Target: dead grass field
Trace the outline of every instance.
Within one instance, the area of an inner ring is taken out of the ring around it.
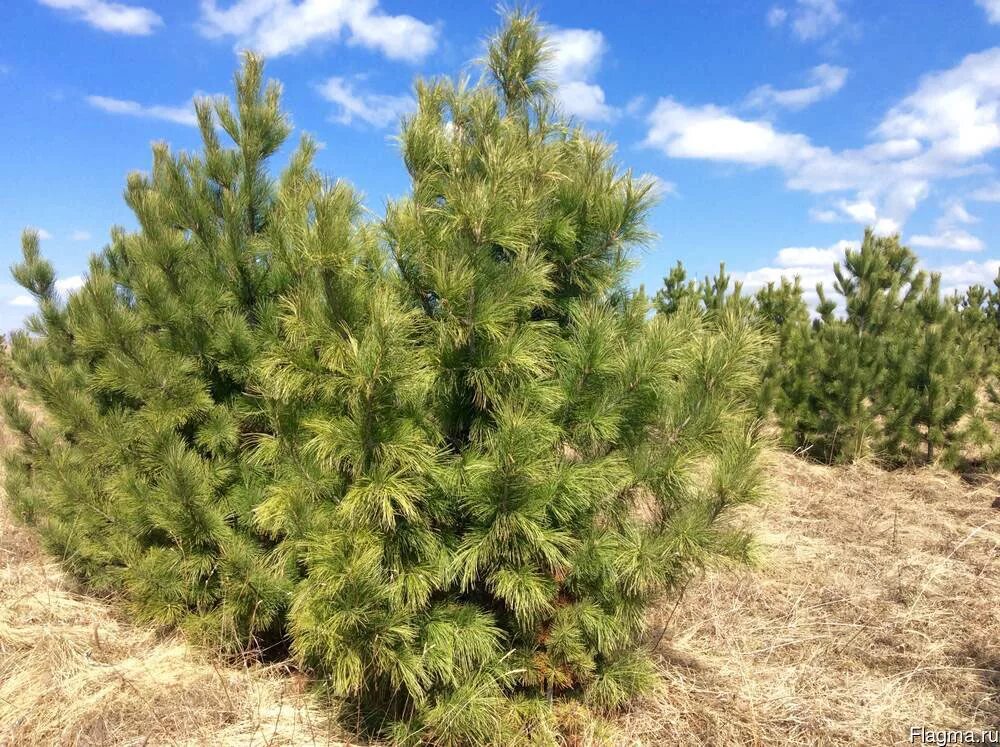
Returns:
[[[622,744],[663,745],[906,744],[910,725],[962,729],[1000,727],[1000,511],[990,507],[1000,488],[992,477],[968,485],[957,477],[928,470],[885,473],[873,467],[827,468],[777,454],[772,468],[774,499],[746,514],[763,545],[758,569],[713,571],[692,585],[677,608],[668,605],[654,614],[654,633],[670,619],[658,648],[664,674],[663,689],[620,722]],[[215,664],[174,636],[166,638],[122,620],[117,606],[80,594],[27,532],[0,509],[0,745],[47,745],[336,744],[335,728],[303,689],[302,678],[277,667],[232,668]]]
[[[41,553],[31,533],[13,523],[7,509],[0,509],[0,746],[57,745],[271,745],[332,744],[332,726],[303,691],[302,682],[279,667],[231,667],[215,663],[174,636],[165,637],[120,619],[118,607],[79,593],[53,560]]]
[[[843,469],[820,466],[786,455],[773,457],[773,500],[749,514],[762,546],[761,566],[755,570],[712,572],[692,587],[675,611],[660,647],[665,678],[662,692],[629,718],[627,728],[633,742],[653,744],[847,745],[908,744],[911,725],[937,729],[1000,729],[1000,511],[990,506],[1000,492],[997,479],[983,476],[969,484],[955,475],[926,469],[888,473],[866,464]],[[660,612],[661,621],[670,615],[670,607]]]

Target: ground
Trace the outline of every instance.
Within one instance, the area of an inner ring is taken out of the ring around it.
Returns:
[[[936,729],[1000,729],[1000,510],[992,507],[1000,486],[992,476],[959,477],[928,469],[884,472],[869,464],[845,468],[819,466],[787,454],[773,454],[771,499],[743,515],[760,539],[759,561],[754,569],[713,568],[690,585],[680,603],[653,611],[649,645],[656,648],[664,675],[661,690],[618,722],[622,743],[659,745],[908,744],[911,725]],[[38,547],[32,535],[0,510],[0,745],[72,744],[331,744],[337,732],[308,694],[301,676],[282,668],[221,666],[179,640],[131,625],[121,617],[121,607],[83,594]]]
[[[873,466],[825,467],[788,455],[773,456],[771,501],[748,516],[762,544],[759,566],[752,571],[713,570],[691,588],[673,614],[659,648],[666,677],[662,693],[634,713],[629,732],[635,740],[652,744],[907,744],[912,726],[940,729],[1000,729],[1000,511],[992,506],[1000,486],[989,476],[958,476],[929,469],[885,472]],[[660,611],[659,620],[669,619],[670,607]]]

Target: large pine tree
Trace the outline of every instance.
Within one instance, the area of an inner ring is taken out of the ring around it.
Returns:
[[[236,103],[198,104],[204,150],[197,156],[155,148],[152,174],[130,176],[126,198],[140,225],[136,232],[114,231],[109,247],[93,260],[84,287],[65,301],[55,293],[54,274],[29,232],[15,277],[39,299],[40,312],[14,343],[15,370],[48,415],[36,422],[8,397],[8,420],[23,434],[22,450],[10,457],[7,483],[12,499],[74,571],[97,586],[122,589],[144,619],[185,627],[208,642],[233,649],[286,644],[369,729],[404,743],[552,743],[557,737],[552,704],[576,697],[599,713],[619,709],[651,684],[654,672],[642,646],[646,609],[709,561],[747,559],[750,539],[728,521],[732,508],[759,495],[759,438],[752,403],[766,346],[754,322],[733,305],[652,317],[650,300],[626,288],[631,249],[646,240],[651,185],[617,168],[610,145],[557,114],[544,76],[547,46],[533,16],[514,12],[491,41],[481,82],[418,82],[416,113],[404,121],[399,142],[413,188],[378,224],[366,223],[351,188],[324,180],[311,165],[315,145],[306,137],[276,181],[266,163],[289,134],[276,85],[262,86],[260,61],[249,55],[237,79]],[[216,123],[235,144],[222,146]]]

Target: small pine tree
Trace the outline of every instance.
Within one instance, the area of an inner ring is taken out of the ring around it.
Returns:
[[[742,296],[742,282],[736,282],[730,290],[731,275],[726,273],[725,264],[721,262],[718,274],[713,277],[706,276],[701,281],[687,280],[687,272],[679,260],[664,280],[664,285],[657,293],[654,301],[657,312],[668,315],[679,311],[687,305],[692,305],[710,316],[720,314],[725,308],[737,308],[747,315],[753,315],[752,299]]]
[[[298,187],[302,163],[315,147],[306,139],[278,189],[266,175],[265,164],[289,133],[275,84],[262,89],[262,65],[250,55],[236,80],[236,111],[224,99],[215,102],[214,115],[236,144],[231,150],[220,146],[211,102],[198,101],[197,110],[204,146],[204,156],[171,155],[164,144],[154,146],[152,174],[130,174],[125,198],[140,224],[135,233],[113,228],[109,246],[91,261],[85,286],[65,300],[56,294],[53,267],[39,255],[37,235],[29,231],[23,237],[23,261],[12,269],[15,277],[38,301],[40,311],[27,321],[32,337],[20,332],[11,341],[17,374],[47,413],[46,424],[32,423],[13,400],[6,403],[8,417],[23,435],[26,448],[7,490],[26,517],[35,517],[50,548],[94,587],[125,589],[138,618],[161,624],[182,624],[205,640],[240,648],[256,641],[263,646],[279,640],[291,579],[270,563],[270,541],[254,531],[253,507],[268,476],[244,457],[248,437],[260,428],[262,404],[252,390],[257,353],[272,335],[280,299],[304,268],[289,263],[282,219],[289,192]]]
[[[664,279],[663,286],[657,293],[655,297],[655,302],[658,313],[670,315],[678,311],[687,303],[692,302],[700,296],[696,281],[687,279],[687,273],[681,261],[679,260]]]
[[[793,283],[784,278],[777,284],[770,282],[756,293],[754,301],[756,311],[774,343],[763,373],[757,411],[764,417],[773,412],[776,416],[784,445],[795,449],[808,447],[807,439],[798,426],[807,417],[802,408],[809,405],[811,387],[810,372],[814,359],[814,342],[808,308],[805,302],[799,278],[795,277]]]
[[[202,640],[232,649],[286,644],[372,732],[401,743],[469,744],[556,743],[559,723],[550,704],[569,699],[600,713],[618,710],[652,683],[653,669],[641,646],[648,606],[711,561],[747,561],[750,538],[727,520],[733,507],[758,497],[760,436],[752,407],[765,347],[756,323],[733,305],[650,317],[650,299],[624,288],[631,248],[644,241],[652,185],[616,168],[611,146],[560,118],[541,75],[548,51],[534,16],[514,12],[489,46],[482,83],[418,82],[416,113],[404,122],[400,142],[413,193],[389,205],[383,222],[365,223],[352,189],[323,179],[311,164],[316,146],[305,137],[278,179],[269,177],[268,161],[290,133],[275,84],[263,85],[261,61],[249,54],[236,80],[236,103],[197,104],[204,153],[175,155],[157,145],[151,176],[131,175],[125,197],[139,220],[136,233],[114,230],[109,248],[92,260],[84,287],[65,301],[56,295],[52,267],[39,255],[37,237],[26,233],[15,277],[39,299],[40,312],[13,344],[16,368],[49,416],[36,423],[9,397],[3,405],[23,444],[6,476],[11,497],[73,570],[96,586],[122,589],[142,619],[186,628]],[[235,143],[223,148],[215,122]]]
[[[827,297],[821,286],[817,288],[819,299],[812,343],[804,351],[809,357],[809,385],[800,389],[805,397],[793,407],[797,421],[793,427],[801,447],[810,449],[814,457],[827,462],[852,461],[868,453],[895,454],[896,444],[881,441],[880,421],[885,420],[888,433],[895,429],[888,421],[909,422],[915,406],[904,379],[898,373],[908,352],[903,329],[925,280],[922,273],[916,272],[916,257],[894,237],[879,237],[868,229],[859,249],[846,251],[844,263],[834,264],[835,290],[842,298],[844,318],[836,317],[837,304]]]
[[[762,384],[762,411],[774,411],[786,444],[825,462],[846,462],[871,453],[890,466],[942,456],[944,464],[955,465],[966,445],[990,441],[983,413],[977,412],[976,401],[992,377],[994,356],[983,353],[990,350],[989,298],[983,288],[971,287],[963,297],[942,298],[939,278],[916,271],[916,257],[894,237],[877,237],[867,230],[860,249],[846,252],[844,265],[835,264],[835,289],[841,297],[843,316],[836,315],[837,305],[818,285],[817,317],[810,326],[798,286],[783,280],[781,287],[767,286],[756,295],[756,310],[776,335],[777,345]]]
[[[893,442],[903,446],[899,457],[914,459],[919,444],[928,462],[940,456],[946,465],[954,466],[961,457],[961,450],[970,440],[983,440],[987,431],[973,411],[977,402],[977,391],[983,381],[985,358],[979,335],[968,335],[968,327],[963,326],[963,314],[956,307],[955,302],[944,299],[940,292],[940,276],[934,273],[915,304],[915,313],[905,320],[904,336],[908,352],[898,369],[898,376],[904,382],[907,402],[912,401],[912,407],[896,407],[896,411],[910,414],[903,423],[898,415],[887,420],[887,429],[901,426],[906,430],[901,434],[890,433]],[[971,306],[966,306],[964,323],[977,326],[981,323]],[[976,299],[979,294],[972,288],[970,299]]]

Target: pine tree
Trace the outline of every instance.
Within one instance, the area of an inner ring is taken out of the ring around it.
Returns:
[[[676,264],[664,278],[662,287],[655,296],[655,302],[658,313],[665,314],[672,314],[680,310],[687,303],[692,302],[700,296],[696,281],[687,279],[687,272],[679,259]]]
[[[374,521],[361,504],[340,503],[340,520],[307,555],[308,579],[297,591],[291,624],[297,648],[313,665],[334,673],[335,692],[358,697],[374,719],[383,719],[387,701],[398,740],[429,732],[444,742],[481,741],[489,733],[504,741],[551,732],[546,703],[556,695],[577,693],[598,710],[620,708],[652,681],[652,669],[638,651],[644,610],[655,596],[678,587],[693,569],[715,557],[746,557],[747,538],[724,524],[726,509],[757,494],[757,436],[746,404],[760,355],[760,335],[746,320],[731,316],[711,333],[697,314],[647,322],[647,298],[623,291],[629,246],[644,240],[650,186],[614,169],[609,146],[553,116],[539,71],[546,51],[532,16],[514,14],[489,46],[486,81],[474,87],[440,80],[417,84],[418,112],[404,123],[400,146],[413,183],[413,197],[390,204],[384,227],[409,325],[386,325],[417,342],[417,352],[402,355],[401,375],[421,377],[405,441],[394,428],[377,435],[371,447],[382,458],[410,445],[418,429],[438,454],[424,465],[402,455],[387,470],[394,479],[412,470],[412,484],[396,486],[381,480],[378,490],[405,500]],[[344,458],[340,440],[354,425],[322,431],[314,451],[325,460]],[[710,483],[695,485],[688,470],[705,461],[714,466]],[[641,522],[636,515],[639,500],[651,516]],[[385,653],[371,651],[371,640],[384,641]],[[398,395],[386,403],[398,413]]]
[[[754,300],[755,312],[771,336],[772,348],[762,375],[760,394],[757,402],[759,415],[764,418],[773,413],[777,420],[784,445],[794,449],[810,447],[808,439],[801,429],[801,424],[809,414],[804,410],[811,405],[811,373],[815,360],[815,340],[799,277],[790,282],[783,277],[778,285],[770,282],[756,293]]]
[[[214,115],[237,146],[226,150],[220,144],[210,101],[196,104],[205,154],[173,156],[163,144],[154,147],[152,173],[129,175],[125,198],[141,227],[134,234],[113,228],[109,246],[91,261],[85,287],[65,300],[57,296],[53,267],[39,255],[37,234],[24,234],[22,262],[13,268],[15,278],[39,301],[40,312],[27,321],[34,338],[20,332],[11,342],[18,375],[47,413],[46,423],[34,423],[11,401],[5,407],[28,447],[7,489],[24,515],[36,517],[51,549],[95,587],[125,589],[140,620],[187,626],[206,640],[242,647],[259,638],[262,645],[279,639],[290,583],[269,561],[270,542],[253,531],[253,505],[268,476],[244,459],[246,436],[259,428],[261,405],[251,389],[257,351],[273,333],[277,303],[299,269],[275,246],[284,202],[313,146],[306,139],[277,190],[263,167],[289,133],[275,84],[262,89],[260,60],[250,56],[236,80],[236,111],[223,99],[214,104]]]
[[[838,305],[818,286],[817,318],[810,325],[799,287],[783,280],[781,287],[769,286],[757,293],[756,309],[777,337],[776,349],[762,381],[762,413],[773,410],[786,444],[825,462],[846,462],[870,454],[891,466],[943,457],[944,464],[955,465],[966,446],[990,441],[984,417],[976,408],[977,396],[988,390],[993,368],[988,299],[984,288],[971,287],[963,297],[942,298],[939,278],[916,270],[916,257],[894,237],[878,237],[867,230],[860,249],[847,251],[844,264],[835,264],[835,291],[840,295],[842,315],[837,316]]]
[[[844,263],[834,263],[835,291],[842,297],[843,319],[835,315],[837,304],[818,286],[819,303],[813,332],[814,340],[808,351],[811,380],[805,390],[805,402],[795,406],[798,420],[794,427],[801,447],[810,449],[813,457],[829,462],[851,461],[870,453],[893,459],[899,448],[894,434],[913,417],[916,405],[901,370],[909,353],[904,330],[924,283],[924,275],[916,271],[916,257],[894,237],[879,237],[867,229],[861,247],[846,252]]]
[[[706,276],[700,281],[688,280],[686,270],[679,260],[665,278],[663,286],[657,293],[654,301],[657,312],[663,314],[672,314],[680,310],[687,304],[692,304],[708,315],[718,314],[726,307],[737,307],[750,316],[754,313],[752,299],[742,296],[742,283],[737,281],[730,290],[731,275],[726,273],[725,263],[720,263],[718,275],[712,277]]]
[[[970,305],[965,306],[964,315],[957,307],[955,300],[944,299],[940,292],[940,275],[932,274],[915,305],[915,313],[905,321],[909,323],[904,333],[907,353],[897,374],[905,382],[907,395],[915,404],[901,411],[913,414],[902,424],[898,416],[887,419],[887,425],[905,428],[902,434],[891,434],[895,443],[902,443],[901,459],[915,460],[919,447],[928,462],[940,456],[946,465],[954,466],[960,459],[962,449],[969,441],[984,441],[988,432],[975,411],[978,391],[986,375],[983,337],[972,330],[981,330],[982,321],[976,313],[975,299],[981,297],[975,288],[970,289]]]
[[[109,248],[92,260],[85,286],[65,301],[56,296],[54,273],[29,232],[15,277],[39,299],[40,312],[13,344],[16,368],[48,416],[35,423],[11,398],[4,403],[8,419],[23,436],[6,481],[12,498],[74,571],[96,586],[122,589],[143,619],[174,625],[231,650],[286,644],[363,723],[364,730],[403,743],[467,744],[556,743],[560,703],[575,702],[602,714],[622,708],[653,682],[654,670],[642,647],[646,609],[710,562],[748,560],[751,539],[728,521],[732,508],[760,495],[759,436],[753,405],[766,346],[754,320],[732,304],[651,317],[652,302],[626,286],[632,248],[651,238],[645,226],[652,185],[615,166],[612,147],[555,112],[543,72],[548,49],[533,15],[514,12],[490,43],[482,82],[418,82],[416,113],[404,121],[399,144],[412,181],[412,195],[391,203],[379,224],[366,223],[352,189],[323,179],[311,164],[316,146],[305,137],[278,179],[269,178],[268,160],[290,133],[275,84],[263,86],[261,61],[248,55],[236,82],[236,105],[198,103],[204,153],[175,155],[157,145],[151,176],[130,175],[126,198],[141,226],[134,234],[115,229]],[[223,148],[215,123],[235,142]]]

